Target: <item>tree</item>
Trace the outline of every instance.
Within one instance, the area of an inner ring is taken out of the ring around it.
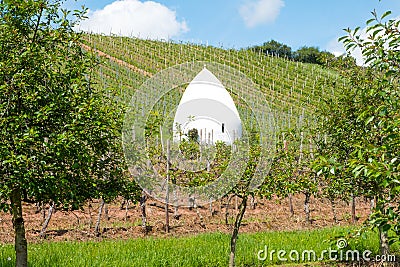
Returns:
[[[366,35],[362,35],[358,27],[354,30],[347,29],[348,34],[340,39],[349,52],[356,47],[360,48],[367,64],[364,68],[339,69],[340,73],[347,79],[347,86],[335,85],[339,92],[339,97],[333,101],[328,101],[322,111],[322,118],[323,124],[320,131],[327,136],[327,146],[322,146],[319,157],[324,164],[319,165],[320,172],[337,168],[351,176],[349,189],[359,191],[362,195],[376,199],[375,211],[369,219],[369,223],[379,230],[381,255],[389,254],[389,245],[393,242],[399,241],[400,227],[400,201],[399,197],[400,187],[399,175],[400,165],[399,159],[400,151],[400,94],[399,90],[400,42],[400,34],[399,30],[400,20],[396,19],[386,19],[390,14],[390,10],[379,17],[376,12],[372,12],[373,18],[367,21]],[[393,230],[397,235],[388,240],[388,230]]]
[[[311,223],[309,203],[310,203],[310,197],[317,193],[317,185],[314,174],[309,167],[311,160],[312,162],[313,153],[308,136],[304,134],[303,129],[299,128],[300,129],[288,129],[278,133],[277,140],[276,149],[270,172],[267,175],[260,189],[262,196],[268,196],[273,193],[278,197],[289,197],[289,203],[291,215],[294,215],[294,211],[292,206],[291,199],[292,195],[296,193],[301,193],[305,195],[304,207],[306,222]]]
[[[118,139],[122,120],[118,118],[123,114],[112,97],[105,97],[104,90],[94,88],[91,79],[91,72],[95,66],[93,58],[81,48],[80,34],[74,32],[73,28],[76,22],[83,18],[84,10],[72,12],[60,9],[62,1],[34,0],[5,0],[0,2],[0,132],[0,197],[1,209],[11,211],[15,235],[16,266],[27,266],[27,246],[22,209],[22,201],[37,202],[54,201],[55,205],[67,208],[76,208],[82,205],[87,199],[99,196],[99,187],[106,187],[109,182],[118,178],[122,172],[121,164],[123,160]]]
[[[325,51],[320,51],[319,48],[315,47],[310,47],[304,46],[295,51],[293,57],[295,61],[297,61],[305,63],[309,63],[323,65],[327,63],[327,62],[335,57],[332,53]]]
[[[328,55],[326,56],[322,55],[320,61],[324,64],[322,65],[335,70],[340,69],[344,70],[347,69],[352,69],[356,67],[357,66],[355,58],[354,58],[349,55],[341,55],[337,57]]]
[[[388,11],[379,17],[373,10],[373,18],[367,21],[367,31],[368,37],[363,38],[357,27],[354,31],[347,29],[348,35],[341,39],[345,45],[348,51],[357,46],[361,49],[366,64],[370,64],[364,75],[367,81],[357,87],[360,89],[359,96],[364,105],[359,108],[357,122],[365,124],[365,134],[356,146],[350,164],[355,176],[362,178],[364,183],[363,189],[367,195],[375,190],[376,206],[375,212],[370,219],[370,223],[379,229],[381,254],[388,255],[390,243],[399,241],[399,236],[389,241],[387,232],[392,229],[399,234],[400,224],[400,201],[399,197],[400,183],[398,179],[400,168],[400,163],[398,157],[400,153],[400,105],[399,79],[400,63],[400,42],[399,19],[391,19],[384,21],[392,12]]]
[[[299,191],[298,185],[295,181],[295,174],[298,169],[299,143],[293,142],[295,138],[295,130],[281,131],[277,135],[277,141],[275,154],[271,165],[271,169],[259,190],[260,196],[267,198],[270,198],[273,194],[279,197],[289,197],[289,205],[290,215],[294,216],[294,210],[292,200],[292,196]]]
[[[270,41],[263,43],[263,45],[259,46],[254,46],[253,49],[258,52],[259,51],[267,55],[272,55],[289,59],[292,58],[292,51],[290,47],[282,43],[280,43],[274,40],[270,40]]]
[[[235,267],[236,247],[237,241],[240,228],[245,212],[246,212],[248,199],[250,195],[254,196],[255,192],[251,188],[252,180],[256,172],[259,163],[259,159],[263,154],[262,147],[260,144],[260,138],[259,133],[255,131],[251,131],[248,137],[249,139],[249,149],[248,154],[247,165],[244,172],[241,176],[239,181],[231,191],[230,193],[232,193],[237,196],[241,199],[238,209],[238,213],[236,215],[233,229],[230,242],[230,250],[229,267]]]

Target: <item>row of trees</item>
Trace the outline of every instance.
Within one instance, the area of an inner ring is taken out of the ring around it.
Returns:
[[[305,63],[309,63],[321,65],[325,65],[329,61],[335,58],[335,55],[327,51],[322,51],[317,47],[312,47],[304,46],[293,52],[291,47],[287,45],[274,40],[269,40],[271,41],[265,42],[261,45],[255,46],[248,48],[258,53],[263,53],[270,56],[275,56],[285,58],[287,59]]]

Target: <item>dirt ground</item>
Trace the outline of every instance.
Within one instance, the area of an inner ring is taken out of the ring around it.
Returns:
[[[141,212],[139,204],[128,205],[128,209],[121,207],[121,200],[118,200],[105,206],[107,212],[103,212],[100,225],[100,235],[96,236],[94,228],[97,218],[99,206],[99,201],[93,201],[81,211],[67,212],[56,209],[52,217],[46,233],[46,239],[57,241],[74,240],[79,241],[109,239],[123,239],[143,237],[145,234],[141,226]],[[313,229],[341,225],[351,225],[351,209],[348,203],[341,202],[336,205],[338,222],[334,223],[332,210],[329,201],[311,198],[310,206],[312,223],[306,223],[304,209],[304,195],[295,195],[293,201],[295,214],[291,216],[289,210],[288,199],[255,200],[255,208],[249,205],[244,217],[241,232],[249,232],[290,230]],[[226,222],[226,206],[227,198],[212,203],[212,214],[209,206],[198,208],[198,214],[195,209],[183,208],[178,209],[178,216],[174,217],[173,206],[170,210],[170,233],[165,233],[165,211],[162,203],[149,199],[146,206],[148,229],[148,236],[175,236],[190,235],[216,231],[230,233],[236,210],[236,200],[234,196],[228,206],[228,226]],[[44,212],[32,204],[24,204],[24,211],[25,224],[28,242],[39,242],[41,239],[39,235],[44,219]],[[13,243],[13,231],[11,217],[9,213],[0,213],[0,243]],[[356,199],[356,206],[357,224],[361,224],[367,217],[370,211],[370,204],[362,199]],[[47,212],[48,206],[43,210]]]

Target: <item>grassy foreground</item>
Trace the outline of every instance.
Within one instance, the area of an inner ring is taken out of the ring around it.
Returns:
[[[172,238],[149,238],[126,240],[111,240],[96,242],[45,242],[29,245],[29,266],[143,266],[228,266],[229,244],[230,236],[222,233],[211,233],[188,237]],[[279,261],[276,252],[270,262],[270,254],[272,250],[285,250],[289,252],[296,249],[300,254],[305,250],[314,250],[318,258],[322,251],[331,247],[336,250],[336,237],[347,232],[350,228],[332,228],[316,230],[293,232],[271,232],[247,234],[240,234],[237,251],[237,266],[264,266],[287,263],[293,263],[287,254],[288,262]],[[371,233],[355,242],[351,240],[349,247],[362,251],[368,249],[375,254],[378,250],[377,234]],[[13,245],[0,245],[0,266],[14,266],[15,262]],[[257,256],[258,250],[264,250],[267,245],[268,251],[266,261],[260,261]]]

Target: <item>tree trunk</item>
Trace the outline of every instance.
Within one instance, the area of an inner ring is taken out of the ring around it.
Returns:
[[[40,202],[36,202],[35,205],[36,211],[35,209],[35,214],[42,212],[41,211],[41,203]]]
[[[356,222],[356,204],[355,197],[352,193],[351,198],[351,211],[352,223],[355,224]]]
[[[45,222],[46,218],[46,211],[44,203],[41,204],[42,218],[42,224]]]
[[[232,198],[235,195],[230,195],[228,198],[225,208],[225,224],[228,225],[229,223],[228,219],[229,215],[229,208],[230,202]]]
[[[235,195],[235,211],[238,211],[238,207],[239,205],[238,200],[238,196]]]
[[[106,220],[109,221],[110,219],[109,213],[108,206],[106,203],[104,206],[104,212]]]
[[[180,216],[178,212],[178,205],[177,201],[178,201],[176,194],[176,190],[175,187],[173,192],[174,196],[174,219],[179,220]],[[174,187],[176,186],[174,183]]]
[[[124,199],[125,205],[125,214],[124,221],[127,221],[128,217],[129,202],[129,200],[125,201]]]
[[[333,199],[329,199],[330,201],[333,215],[333,219],[336,225],[338,222],[336,212],[336,208],[335,201]]]
[[[22,211],[22,202],[21,191],[19,187],[12,189],[10,198],[12,211],[12,220],[15,233],[15,241],[16,263],[16,267],[27,267],[27,239],[26,241],[24,222]]]
[[[43,223],[42,228],[40,233],[40,237],[43,238],[45,237],[47,228],[51,218],[54,211],[54,205],[55,207],[53,200],[49,208],[47,216],[44,222]]]
[[[189,200],[188,198],[189,206],[189,210],[192,210],[194,207],[194,199],[191,195],[190,193],[189,195]]]
[[[199,218],[201,227],[205,229],[206,227],[205,222],[204,224],[204,219],[200,212],[196,203],[195,204],[195,209],[196,213]]]
[[[375,208],[375,200],[376,199],[372,198],[370,200],[370,211],[369,215],[373,215],[372,214]]]
[[[383,226],[380,226],[379,229],[380,248],[380,253],[381,257],[385,256],[385,259],[390,253],[390,249],[389,244],[388,233],[383,228]],[[382,262],[382,266],[386,267],[389,264],[386,262]]]
[[[310,196],[311,196],[309,192],[305,192],[304,195],[305,193],[304,209],[306,218],[306,222],[309,223],[311,223],[310,214],[310,210],[309,206],[310,200]]]
[[[289,208],[291,217],[294,216],[294,212],[293,201],[293,196],[290,192],[288,195],[289,204]]]
[[[240,204],[238,213],[235,220],[233,232],[231,237],[230,248],[230,252],[229,267],[234,267],[235,265],[235,258],[236,246],[239,230],[245,211],[246,211],[248,196],[244,196]]]
[[[169,205],[167,201],[165,204],[165,232],[168,233],[170,232],[169,217]]]
[[[127,201],[124,199],[123,199],[121,203],[120,210],[123,210],[125,205]]]
[[[92,227],[93,223],[92,216],[92,212],[91,208],[92,206],[90,202],[88,206],[89,214],[89,232]]]
[[[145,191],[143,189],[140,201],[141,214],[142,220],[142,228],[145,234],[147,234],[147,222],[146,207],[147,195]]]
[[[256,204],[257,206],[256,200],[254,195],[252,195],[251,197],[251,201],[250,203],[251,209],[254,209],[252,210],[256,209]]]
[[[80,224],[80,220],[79,216],[72,211],[70,212],[76,217],[77,221],[77,226],[81,225]]]
[[[96,236],[100,236],[100,224],[102,212],[105,204],[104,199],[101,199],[100,205],[99,208],[98,215],[95,227],[95,232]]]

